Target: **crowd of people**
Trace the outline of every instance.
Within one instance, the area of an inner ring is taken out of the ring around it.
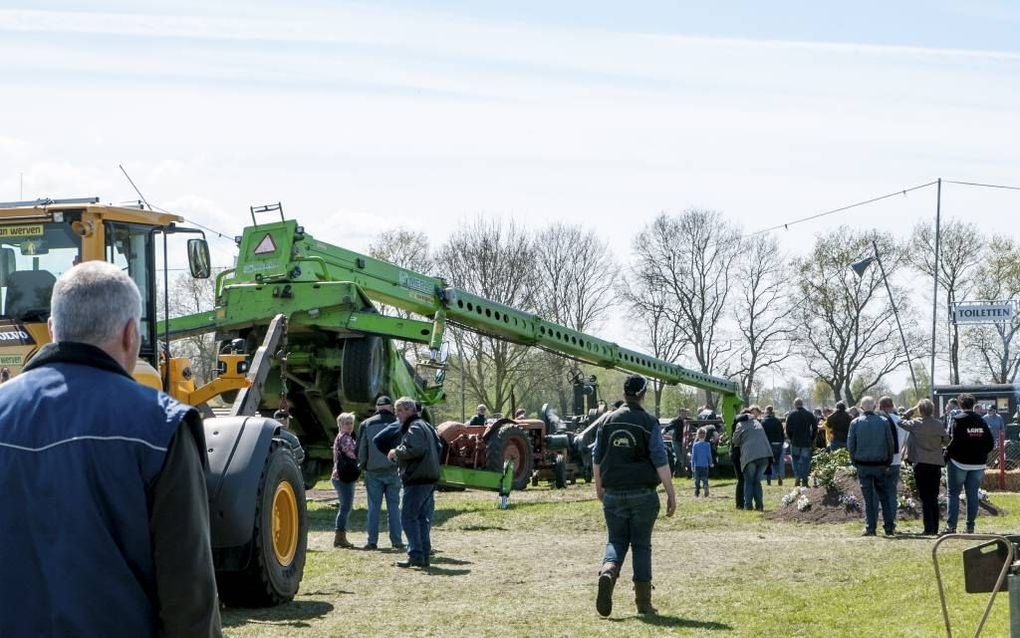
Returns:
[[[367,538],[362,550],[377,550],[382,504],[385,498],[391,549],[407,550],[407,559],[395,562],[398,567],[428,569],[431,565],[431,522],[434,510],[434,491],[440,477],[441,440],[434,427],[421,417],[419,405],[411,397],[401,397],[395,402],[385,394],[376,400],[376,414],[362,422],[355,435],[353,413],[343,413],[337,418],[338,432],[334,442],[332,482],[337,493],[339,506],[335,524],[334,548],[353,548],[354,544],[347,538],[347,521],[353,504],[356,483],[363,470],[367,499]]]
[[[1006,426],[995,405],[984,407],[967,393],[947,402],[942,420],[935,417],[935,405],[926,398],[910,409],[896,408],[891,397],[863,397],[856,407],[838,401],[833,408],[807,409],[802,398],[794,399],[793,407],[781,421],[772,406],[748,405],[734,420],[729,450],[735,478],[735,502],[736,508],[763,511],[762,482],[784,484],[786,458],[790,458],[795,487],[808,487],[812,457],[817,449],[846,449],[856,470],[864,502],[866,536],[876,535],[878,512],[882,512],[885,535],[895,535],[902,462],[911,464],[921,505],[925,536],[958,531],[960,495],[964,494],[967,505],[965,530],[973,533],[979,500],[978,491],[989,453],[997,446]],[[679,461],[689,455],[695,497],[709,494],[709,471],[717,462],[716,446],[721,438],[714,426],[701,423],[717,417],[708,407],[697,410],[698,418],[690,421],[685,407],[663,431],[672,434],[675,453]],[[940,510],[937,495],[945,472],[948,496],[946,527],[939,532]],[[678,461],[675,476],[682,471],[682,463]]]

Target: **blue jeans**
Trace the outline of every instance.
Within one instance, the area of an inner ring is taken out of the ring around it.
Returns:
[[[812,447],[796,447],[791,447],[791,454],[793,462],[793,470],[795,478],[801,481],[806,486],[810,470],[810,464],[812,453]]]
[[[743,497],[744,510],[749,510],[753,507],[760,510],[763,509],[763,492],[761,482],[769,465],[769,458],[764,458],[752,461],[743,467],[744,488]]]
[[[784,443],[771,443],[773,455],[773,460],[772,471],[770,477],[782,480],[785,476],[785,466]]]
[[[674,440],[672,443],[672,447],[674,454],[675,462],[673,476],[682,476],[684,471],[687,467],[686,462],[686,455],[683,446],[682,441],[678,440]],[[678,436],[675,433],[674,436]]]
[[[705,467],[693,467],[695,487],[695,496],[699,495],[700,486],[703,485],[706,497],[709,493],[709,467],[705,466]]]
[[[898,511],[898,494],[901,466],[897,464],[889,466],[888,481],[888,490],[889,506],[894,522]]]
[[[629,547],[633,549],[633,582],[650,582],[652,578],[651,559],[651,534],[660,506],[658,494],[653,488],[618,491],[605,491],[603,498],[603,509],[607,527],[608,537],[603,561],[622,565]]]
[[[396,546],[402,544],[402,538],[401,515],[399,506],[400,496],[400,480],[397,472],[375,472],[369,471],[364,474],[367,497],[367,543],[373,545],[377,544],[378,538],[381,509],[383,499],[385,495],[388,520],[388,528],[391,545]]]
[[[967,503],[966,522],[967,529],[973,529],[977,515],[979,498],[978,492],[984,473],[984,469],[978,470],[964,470],[958,467],[950,460],[947,464],[947,483],[948,493],[947,516],[947,527],[951,530],[956,530],[959,514],[959,496],[963,487],[966,491],[966,499]]]
[[[895,509],[890,509],[890,500],[888,496],[890,489],[889,466],[868,466],[858,465],[857,469],[858,479],[864,499],[866,526],[866,531],[875,532],[877,525],[878,509],[881,505],[884,528],[887,532],[895,529]]]
[[[335,523],[335,531],[346,531],[347,522],[353,503],[356,481],[349,482],[349,483],[336,480],[331,481],[338,496],[339,508]]]
[[[434,509],[434,498],[435,484],[424,484],[422,485],[404,485],[403,490],[403,506],[401,510],[401,520],[405,534],[408,540],[407,547],[409,559],[413,562],[423,564],[428,562],[431,549],[430,535],[431,521]]]

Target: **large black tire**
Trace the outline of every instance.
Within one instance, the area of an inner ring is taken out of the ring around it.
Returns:
[[[555,460],[554,469],[554,484],[556,489],[562,489],[566,488],[567,478],[566,461],[563,455],[557,455]]]
[[[220,599],[227,605],[241,607],[261,607],[277,605],[293,600],[302,579],[306,556],[308,524],[305,503],[305,494],[301,472],[287,443],[276,438],[272,443],[261,475],[250,549],[251,557],[247,568],[242,571],[217,572],[217,581]],[[274,530],[274,510],[281,524],[278,530]]]
[[[514,460],[514,473],[512,483],[512,490],[522,490],[526,488],[531,478],[533,465],[532,451],[528,435],[519,426],[509,423],[503,425],[488,441],[486,449],[486,469],[491,471],[502,472],[505,460],[510,459]]]
[[[368,336],[360,338],[353,338],[345,340],[343,351],[341,378],[340,382],[343,395],[349,402],[368,403],[373,401],[384,392],[386,380],[386,343],[383,338],[376,336]]]

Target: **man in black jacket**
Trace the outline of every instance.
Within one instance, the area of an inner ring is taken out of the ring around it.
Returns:
[[[959,514],[959,498],[962,487],[966,489],[967,512],[966,531],[973,534],[979,501],[978,492],[984,472],[988,455],[994,447],[994,441],[990,429],[983,419],[974,412],[975,398],[969,394],[960,394],[959,399],[960,410],[951,421],[951,440],[946,450],[947,457],[947,486],[948,490],[947,527],[944,533],[955,533]]]
[[[404,568],[415,567],[428,568],[431,549],[430,535],[431,521],[434,509],[434,490],[440,476],[440,454],[441,444],[436,430],[418,415],[415,401],[408,397],[401,397],[395,404],[396,415],[401,425],[402,436],[399,444],[388,453],[388,459],[398,462],[403,490],[403,507],[401,511],[401,519],[407,540],[408,561],[397,561],[396,566]]]
[[[773,406],[769,405],[765,409],[765,415],[761,422],[763,428],[771,445],[773,456],[773,462],[767,475],[770,486],[773,477],[778,478],[778,484],[782,486],[785,473],[784,445],[786,441],[782,423],[775,415]]]
[[[813,446],[817,433],[817,420],[813,414],[804,408],[802,399],[798,397],[794,402],[794,408],[786,416],[785,423],[786,435],[790,442],[795,479],[795,486],[807,486]]]

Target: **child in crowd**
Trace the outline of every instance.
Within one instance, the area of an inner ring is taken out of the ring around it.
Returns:
[[[709,475],[709,471],[712,466],[712,455],[711,444],[706,440],[707,434],[707,428],[703,427],[698,429],[696,436],[696,440],[691,449],[691,465],[693,469],[695,484],[695,497],[699,496],[701,484],[704,484],[704,493],[705,497],[709,497],[709,486],[708,481]]]

